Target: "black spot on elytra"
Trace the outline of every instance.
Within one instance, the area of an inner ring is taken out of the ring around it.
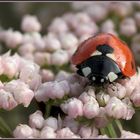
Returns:
[[[101,45],[97,46],[97,50],[101,52],[102,52],[103,55],[105,55],[109,53],[113,53],[114,49],[111,47],[105,44],[106,45]]]

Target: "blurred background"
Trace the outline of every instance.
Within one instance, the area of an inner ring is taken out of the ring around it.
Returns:
[[[59,17],[63,16],[63,14],[70,12],[75,12],[82,11],[86,12],[93,17],[93,19],[96,23],[99,28],[102,27],[103,29],[103,23],[109,19],[113,20],[113,24],[115,29],[114,30],[118,35],[119,37],[125,41],[131,47],[135,54],[136,59],[138,66],[140,63],[140,37],[139,33],[140,29],[140,3],[138,2],[132,2],[134,3],[127,1],[129,2],[121,2],[115,5],[111,5],[105,9],[101,8],[96,8],[96,4],[97,5],[102,2],[44,2],[11,2],[5,3],[7,2],[0,3],[0,26],[5,29],[12,28],[14,29],[12,30],[21,30],[21,26],[20,28],[22,18],[24,15],[29,14],[36,15],[41,23],[42,27],[41,33],[43,34],[47,32],[47,28],[55,17]],[[27,123],[29,114],[35,112],[38,107],[35,101],[32,101],[32,103],[28,108],[24,108],[22,105],[10,111],[8,111],[0,110],[0,114],[11,128],[12,129],[14,129],[17,124],[22,123]],[[140,134],[140,111],[137,111],[136,113],[130,121],[122,121],[126,130]],[[110,2],[103,2],[105,7]],[[94,9],[95,11],[96,9],[95,14],[94,13]],[[129,19],[130,20],[125,20],[125,19]],[[122,30],[125,29],[125,31]]]

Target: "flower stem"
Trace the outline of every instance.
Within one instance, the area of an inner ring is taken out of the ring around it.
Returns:
[[[51,107],[52,105],[48,103],[48,105],[46,102],[46,109],[44,117],[46,118],[49,117],[51,109]]]
[[[117,135],[113,126],[112,123],[109,123],[107,127],[107,128],[109,132],[110,137],[112,138],[116,138],[117,136]]]
[[[10,128],[1,116],[0,119],[0,136],[3,137],[11,137],[12,136],[12,132]]]

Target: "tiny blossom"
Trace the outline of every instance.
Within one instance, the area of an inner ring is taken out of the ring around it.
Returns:
[[[44,119],[42,115],[42,112],[38,110],[39,111],[37,111],[31,115],[30,115],[29,119],[29,123],[32,128],[36,128],[41,129],[43,127]]]
[[[63,121],[63,127],[69,127],[73,133],[77,133],[79,129],[80,124],[72,118],[68,116],[66,116]]]
[[[30,15],[25,15],[22,20],[21,27],[22,30],[26,32],[37,32],[41,30],[41,25],[38,20],[36,16]]]
[[[72,49],[77,47],[78,41],[77,37],[73,34],[71,33],[66,33],[64,34],[60,34],[60,37],[59,38],[62,45],[62,48],[66,50]]]
[[[56,138],[56,134],[54,129],[48,126],[46,126],[41,130],[40,134],[40,138]]]
[[[61,70],[60,70],[56,76],[55,75],[55,80],[58,81],[66,80],[70,75],[71,74],[65,71]]]
[[[99,113],[95,118],[95,124],[96,128],[102,128],[106,126],[107,126],[107,125],[109,122],[109,120],[107,116],[106,111],[104,107],[100,107]]]
[[[139,86],[137,86],[133,91],[130,98],[131,98],[132,101],[136,107],[139,107],[140,105],[140,95]]]
[[[127,114],[125,119],[128,120],[132,119],[132,118],[135,113],[135,109],[133,108],[133,104],[132,103],[128,97],[125,98],[121,101],[124,102],[127,106]]]
[[[21,124],[20,125],[19,124],[13,132],[14,137],[17,138],[28,138],[32,136],[33,132],[32,128],[27,125]]]
[[[93,35],[97,33],[98,31],[98,25],[97,27],[96,23],[92,22],[93,23],[84,24],[84,23],[79,25],[77,29],[76,27],[76,33],[79,37],[84,34],[91,35]]]
[[[58,50],[54,52],[51,56],[51,62],[53,65],[57,65],[60,66],[65,64],[68,63],[69,59],[67,52],[63,50]]]
[[[17,106],[17,102],[16,101],[11,93],[6,91],[2,89],[0,89],[0,108],[2,108],[6,110],[10,110],[16,107]]]
[[[29,86],[22,81],[18,79],[19,80],[13,80],[5,84],[4,90],[5,89],[7,91],[12,93],[17,103],[20,104],[22,103],[25,107],[28,107],[30,103],[34,96],[34,92],[30,89],[29,90]]]
[[[125,18],[125,19],[121,21],[120,26],[120,33],[128,37],[132,36],[133,35],[137,32],[136,24],[134,20],[135,19],[129,18]]]
[[[12,78],[17,75],[15,74],[18,74],[19,68],[19,60],[20,62],[18,55],[10,56],[10,52],[7,53],[3,55],[2,54],[1,61],[3,68],[2,67],[3,71],[3,74],[9,76],[7,77]]]
[[[20,45],[20,48],[19,46],[18,52],[21,53],[19,54],[23,56],[27,54],[32,54],[35,50],[35,48],[33,44],[31,43],[27,43]]]
[[[82,116],[83,114],[83,103],[79,100],[76,98],[72,98],[68,100],[64,103],[60,105],[61,109],[70,116],[70,117],[75,118],[79,116]]]
[[[140,135],[133,133],[129,131],[122,130],[121,133],[121,137],[119,138],[124,139],[133,139],[131,138],[135,139],[139,139],[140,137]]]
[[[61,18],[55,18],[49,27],[48,30],[55,33],[59,33],[68,31],[68,27],[65,21]],[[58,25],[59,25],[59,26],[58,27]]]
[[[39,74],[39,66],[36,64],[30,61],[22,60],[20,64],[20,71],[19,78],[23,81],[30,86],[31,89],[36,90],[39,86],[41,83],[41,76]]]
[[[51,52],[53,52],[57,50],[61,49],[61,44],[59,40],[56,36],[57,35],[52,34],[54,33],[49,33],[48,35],[44,36],[44,39],[43,37],[45,44],[45,50]]]
[[[124,120],[126,118],[127,114],[127,108],[126,104],[121,101],[121,100],[116,97],[112,97],[109,101],[105,108],[106,110],[107,115],[111,117],[113,117],[117,119],[123,118]]]
[[[124,2],[111,2],[109,5],[110,12],[115,12],[118,16],[123,17],[125,17],[131,14],[133,9],[132,10],[132,5],[130,3]]]
[[[57,119],[53,117],[51,117],[47,118],[44,122],[44,126],[48,126],[52,128],[56,131],[58,128],[58,124]]]
[[[108,102],[110,98],[110,96],[104,92],[103,91],[99,91],[101,92],[97,93],[97,97],[96,95],[97,100],[100,105],[101,106],[105,106]]]
[[[46,52],[36,52],[34,55],[34,60],[38,65],[42,66],[46,64],[49,65],[51,62],[51,54]]]
[[[79,135],[83,138],[89,138],[91,134],[91,130],[92,132],[91,127],[83,126],[82,126],[79,131]]]
[[[115,96],[121,99],[125,97],[126,93],[126,91],[125,87],[118,83],[112,83],[114,84],[110,84],[107,88],[107,90],[110,96]]]
[[[4,40],[7,46],[11,48],[15,48],[22,43],[22,38],[23,40],[22,35],[19,31],[13,31],[12,29],[8,29],[10,30],[5,31],[5,36]]]
[[[40,131],[38,129],[32,128],[33,134],[32,133],[33,138],[39,138],[40,136]]]
[[[66,128],[64,128],[60,130],[57,131],[57,138],[60,138],[58,139],[63,138],[73,138],[74,134],[67,126]],[[80,137],[76,137],[74,138],[78,138]]]
[[[42,78],[42,82],[44,82],[53,81],[55,76],[53,72],[50,70],[42,69],[40,73]]]
[[[42,84],[38,89],[35,94],[35,96],[38,102],[39,101],[44,101],[44,102],[48,100],[49,98],[53,99],[58,98],[60,99],[64,97],[63,96],[68,94],[70,90],[69,87],[68,83],[65,79],[64,81],[56,82],[58,81],[47,82]]]
[[[84,116],[89,119],[91,119],[95,117],[99,114],[99,105],[95,98],[91,98],[93,99],[88,102],[84,104],[83,109]]]
[[[107,14],[108,14],[108,10],[102,5],[96,4],[94,4],[90,6],[85,9],[85,13],[86,11],[91,17],[94,21],[98,22],[106,18]]]

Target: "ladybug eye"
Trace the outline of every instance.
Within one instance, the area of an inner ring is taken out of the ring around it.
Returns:
[[[94,53],[93,52],[91,56],[101,55],[103,54],[99,51],[97,49]]]

